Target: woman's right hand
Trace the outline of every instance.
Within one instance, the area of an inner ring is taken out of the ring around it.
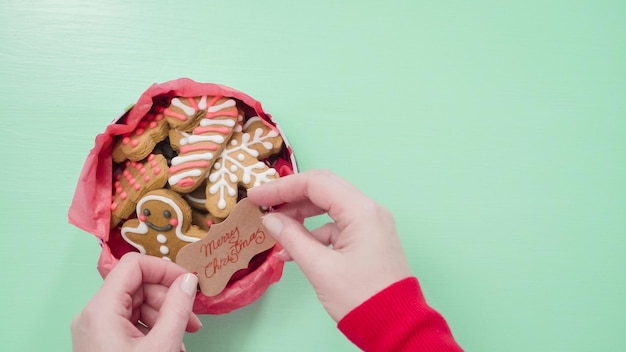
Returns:
[[[316,170],[288,176],[248,190],[249,199],[260,206],[278,206],[277,210],[264,216],[263,223],[267,230],[279,241],[286,251],[282,257],[287,260],[293,258],[311,283],[320,301],[331,317],[338,322],[349,312],[374,295],[393,283],[412,275],[398,237],[393,217],[389,211],[365,195],[350,183],[328,171]],[[327,213],[333,221],[309,232],[303,225],[303,219]]]

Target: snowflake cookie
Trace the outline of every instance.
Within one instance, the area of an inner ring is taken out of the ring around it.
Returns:
[[[244,125],[242,131],[237,130],[232,136],[228,144],[213,165],[208,177],[206,191],[206,207],[210,214],[219,218],[226,218],[237,202],[238,196],[238,185],[248,189],[270,181],[279,177],[275,169],[268,167],[262,160],[275,153],[279,152],[283,142],[282,138],[277,130],[256,116],[248,119]]]

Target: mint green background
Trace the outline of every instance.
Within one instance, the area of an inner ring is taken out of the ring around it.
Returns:
[[[260,100],[290,138],[302,169],[327,168],[348,179],[393,211],[412,269],[419,278],[428,301],[446,317],[459,343],[469,351],[625,351],[626,307],[626,3],[622,1],[472,1],[406,2],[262,1],[181,1],[97,1],[1,1],[0,8],[0,103],[4,151],[0,171],[2,244],[0,248],[0,350],[65,351],[70,349],[69,323],[102,283],[95,269],[99,248],[95,238],[67,224],[66,215],[81,166],[97,134],[152,83],[185,76],[235,87]],[[259,302],[225,316],[203,316],[204,330],[185,339],[189,351],[351,351],[356,349],[338,333],[295,264],[288,264],[281,282],[271,287]],[[311,220],[311,227],[326,220]]]

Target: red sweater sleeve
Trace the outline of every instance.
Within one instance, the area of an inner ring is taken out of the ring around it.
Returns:
[[[338,322],[338,328],[347,338],[364,351],[416,351],[457,352],[462,350],[455,341],[449,328],[443,317],[427,304],[415,277],[410,277],[397,282],[384,289],[354,309]]]

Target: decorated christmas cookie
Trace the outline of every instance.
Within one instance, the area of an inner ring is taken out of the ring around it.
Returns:
[[[120,163],[127,159],[134,161],[142,160],[150,154],[158,143],[167,137],[169,128],[164,118],[163,114],[157,114],[149,113],[142,119],[137,128],[131,133],[122,136],[116,143],[113,148],[112,155],[114,161]]]
[[[126,218],[131,214],[140,198],[147,193],[152,190],[163,187],[167,181],[168,169],[166,159],[161,155],[150,154],[145,160],[138,162],[127,160],[114,176],[113,193],[110,206],[111,211],[110,224],[111,227],[116,226],[121,220]]]
[[[168,183],[171,189],[183,193],[189,193],[199,186],[231,136],[239,114],[234,99],[226,99],[218,96],[211,97],[207,103],[208,97],[202,97],[196,108],[203,108],[201,118],[196,126],[192,126],[191,132],[185,132],[181,127],[170,130],[170,143],[179,154],[171,160]],[[186,117],[185,113],[174,116]],[[194,109],[189,108],[188,112],[193,113]]]
[[[174,128],[180,131],[190,131],[199,119],[203,118],[206,113],[207,107],[207,95],[194,97],[174,97],[171,101],[169,106],[162,110],[166,120],[172,128]]]
[[[206,190],[206,207],[212,215],[221,218],[226,218],[238,200],[238,186],[240,185],[247,189],[260,185],[278,177],[276,170],[267,166],[262,160],[272,154],[278,152],[283,142],[282,138],[276,129],[269,126],[258,117],[252,117],[244,124],[242,132],[236,132],[232,137],[229,143],[213,166],[208,178]]]
[[[269,114],[264,111],[260,103],[244,93],[222,85],[196,82],[184,78],[150,86],[126,112],[97,137],[83,168],[69,214],[70,222],[98,237],[102,252],[97,268],[104,277],[125,253],[134,251],[176,262],[189,270],[199,264],[210,265],[204,276],[221,276],[219,287],[210,282],[211,291],[198,292],[194,305],[194,312],[216,314],[225,313],[256,301],[269,285],[281,277],[282,263],[275,254],[281,249],[273,243],[264,240],[264,230],[259,227],[260,213],[257,207],[246,206],[247,189],[297,171],[291,148]],[[206,255],[199,259],[197,248],[203,248]]]
[[[160,257],[167,260],[173,261],[181,248],[187,244],[194,242],[205,236],[206,232],[195,226],[191,225],[192,216],[190,207],[179,194],[170,190],[162,189],[147,193],[137,204],[136,212],[139,218],[126,221],[122,227],[121,233],[124,239],[144,254]]]

